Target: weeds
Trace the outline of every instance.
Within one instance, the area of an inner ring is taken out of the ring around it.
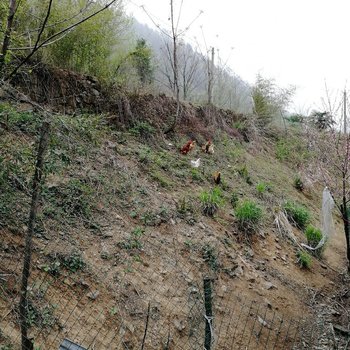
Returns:
[[[130,130],[129,130],[132,135],[140,137],[147,140],[151,138],[154,134],[155,132],[155,128],[145,121],[140,121],[136,123],[135,124]]]
[[[162,187],[166,188],[170,188],[173,186],[173,182],[167,178],[167,177],[163,175],[158,171],[152,171],[150,174],[153,179],[154,180],[158,182]]]
[[[247,184],[251,185],[252,183],[252,181],[247,168],[246,165],[243,166],[238,169],[238,174],[245,180]]]
[[[263,194],[269,190],[269,186],[266,183],[260,182],[256,185],[256,191],[257,191],[259,196],[263,196]]]
[[[236,207],[235,211],[235,215],[238,221],[238,225],[240,229],[246,233],[252,233],[257,227],[261,220],[263,215],[262,210],[256,203],[250,200],[245,200]]]
[[[203,259],[213,271],[217,271],[219,266],[218,259],[218,254],[215,248],[209,244],[207,244],[202,247],[202,255]]]
[[[306,252],[302,251],[298,251],[297,254],[297,262],[301,268],[310,269],[312,262],[312,257]]]
[[[199,183],[204,182],[204,178],[200,171],[198,169],[192,168],[191,170],[191,174],[192,180]]]
[[[295,226],[300,229],[304,229],[306,226],[310,221],[310,213],[306,207],[297,204],[293,202],[287,201],[284,205],[284,209],[286,213],[288,218],[292,223]]]
[[[215,187],[215,188],[208,192],[209,191],[204,191],[200,194],[200,198],[202,210],[204,214],[208,216],[213,217],[219,208],[219,207],[223,205],[223,197],[222,192],[219,187]]]
[[[232,206],[232,208],[236,208],[237,205],[239,200],[239,197],[238,193],[234,192],[232,192],[230,200],[230,202]]]
[[[125,241],[118,244],[122,249],[129,250],[138,249],[138,250],[142,249],[143,246],[141,241],[140,240],[144,233],[144,229],[140,227],[136,227],[131,233],[129,238]]]
[[[310,225],[306,227],[305,232],[304,231],[307,241],[307,243],[310,247],[315,248],[321,241],[323,237],[322,230],[318,229],[311,225]],[[322,254],[324,249],[324,244],[323,246],[317,249],[312,251],[313,254],[318,257],[321,257]]]
[[[54,311],[56,308],[56,306],[46,304],[42,306],[35,305],[30,299],[27,305],[27,322],[29,327],[35,326],[41,329],[44,328],[51,328],[56,324],[57,320],[54,315]]]
[[[304,184],[302,180],[298,175],[294,180],[294,186],[298,191],[302,192],[304,189]]]

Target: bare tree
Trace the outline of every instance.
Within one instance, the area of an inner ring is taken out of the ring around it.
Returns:
[[[347,268],[350,273],[350,134],[336,127],[333,127],[333,123],[322,124],[321,128],[313,122],[316,128],[313,134],[309,133],[310,143],[314,143],[319,155],[317,158],[316,168],[318,169],[323,181],[330,191],[336,206],[340,214],[342,219],[346,243],[346,248]],[[347,105],[346,94],[344,94],[343,105],[343,121],[346,120],[346,107]],[[331,101],[327,91],[327,100]],[[329,116],[330,112],[325,112]],[[319,115],[323,117],[323,112]]]
[[[183,4],[183,0],[181,1],[177,17],[175,14],[174,4],[174,0],[170,0],[170,32],[162,28],[154,21],[153,17],[149,14],[144,6],[141,6],[146,14],[166,38],[171,41],[171,47],[166,43],[166,52],[169,59],[171,70],[171,77],[166,67],[165,71],[166,75],[173,92],[176,99],[176,111],[173,120],[171,124],[165,132],[168,133],[174,130],[177,124],[180,114],[180,92],[179,73],[178,50],[179,42],[182,36],[188,31],[190,27],[195,21],[202,13],[202,10],[199,13],[188,26],[186,26],[184,30],[179,30],[179,22],[180,22]]]

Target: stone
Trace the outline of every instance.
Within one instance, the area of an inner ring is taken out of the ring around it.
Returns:
[[[244,272],[242,267],[240,266],[236,266],[238,267],[234,270],[234,274],[237,276],[243,276]]]
[[[206,227],[202,222],[199,222],[198,225],[198,227],[204,230]]]
[[[265,284],[265,288],[268,290],[275,289],[273,288],[277,289],[277,287],[273,284],[270,282],[266,282]]]
[[[98,290],[94,290],[96,291],[92,291],[87,294],[87,297],[92,300],[96,300],[100,293]]]
[[[173,323],[176,329],[181,333],[186,327],[185,322],[183,320],[175,319],[174,319]]]

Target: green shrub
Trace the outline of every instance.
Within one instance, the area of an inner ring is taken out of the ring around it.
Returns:
[[[305,117],[303,115],[299,114],[293,114],[288,117],[286,117],[286,121],[287,120],[291,123],[303,123]]]
[[[306,226],[310,221],[310,213],[306,207],[297,204],[289,201],[287,201],[284,205],[284,209],[286,213],[288,218],[292,223],[295,226],[300,229],[304,229]]]
[[[245,232],[249,233],[255,230],[257,226],[260,222],[263,216],[262,209],[253,201],[249,200],[245,200],[236,207],[235,211],[235,215],[238,221],[239,228]]]
[[[200,195],[200,199],[203,213],[208,216],[214,216],[214,215],[222,204],[223,204],[223,199],[222,192],[219,187],[215,187],[215,188],[208,192],[207,191],[203,191]]]
[[[277,142],[276,147],[276,156],[278,160],[283,161],[289,158],[290,154],[290,150],[287,144],[284,140],[281,140]]]
[[[239,196],[236,192],[232,192],[230,200],[230,202],[233,208],[236,208],[237,204],[239,200]]]
[[[307,243],[310,247],[315,248],[319,243],[322,239],[323,237],[322,230],[318,229],[311,225],[309,225],[305,230],[305,234],[307,241]],[[324,245],[313,252],[314,255],[320,257],[322,254],[324,247]]]
[[[218,258],[218,254],[215,248],[209,244],[207,244],[202,247],[202,256],[204,260],[213,271],[217,271],[218,267],[219,267]]]
[[[144,139],[150,139],[155,132],[155,128],[145,121],[140,121],[142,122],[138,122],[129,130],[131,134],[135,135],[133,136],[138,136]]]
[[[304,184],[300,177],[299,176],[295,178],[294,181],[294,187],[298,190],[302,192],[304,188]]]
[[[204,180],[204,178],[198,169],[192,168],[191,171],[192,180],[196,182],[203,182]]]
[[[308,269],[311,267],[312,261],[312,257],[306,252],[302,251],[298,251],[297,254],[297,263],[301,266],[299,267]]]
[[[65,256],[62,259],[63,266],[69,270],[69,271],[74,273],[85,268],[86,264],[84,261],[82,256],[77,252],[73,252],[72,254]]]
[[[129,238],[125,241],[124,242],[120,242],[119,245],[122,249],[130,250],[135,249],[141,249],[143,245],[140,239],[143,235],[144,233],[144,229],[140,227],[136,227],[131,233]]]
[[[259,195],[262,196],[265,192],[269,190],[269,185],[265,183],[261,182],[256,185],[256,189]]]
[[[239,175],[245,180],[247,184],[251,185],[252,183],[252,181],[247,168],[245,164],[244,166],[240,167],[238,170]]]

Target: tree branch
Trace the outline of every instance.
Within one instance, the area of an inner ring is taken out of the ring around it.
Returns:
[[[93,17],[110,7],[111,5],[117,1],[118,0],[112,0],[99,10],[86,17],[79,21],[52,35],[41,43],[42,44],[35,45],[33,50],[17,65],[13,71],[4,78],[5,81],[10,79],[17,72],[19,68],[23,66],[34,54],[37,51],[42,47],[53,39],[60,35],[69,31],[75,27],[79,25]],[[52,0],[50,0],[51,4]]]

